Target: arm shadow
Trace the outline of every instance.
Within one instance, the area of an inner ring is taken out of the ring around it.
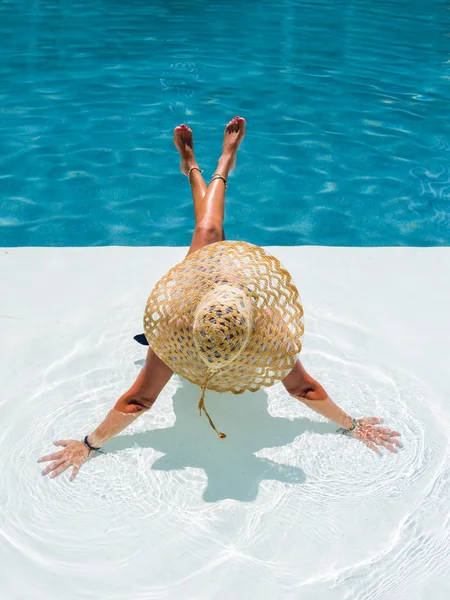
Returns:
[[[304,483],[306,476],[300,467],[281,464],[255,455],[264,448],[285,446],[307,431],[322,434],[333,434],[337,428],[331,423],[314,422],[306,418],[289,419],[273,417],[268,412],[267,394],[262,390],[252,393],[248,392],[238,395],[207,392],[206,403],[208,410],[221,431],[227,433],[226,440],[220,440],[209,426],[206,417],[199,418],[197,407],[200,393],[198,387],[183,380],[173,397],[173,407],[176,418],[175,424],[167,428],[117,436],[105,445],[104,450],[109,453],[116,453],[131,447],[153,448],[165,455],[156,460],[151,469],[160,470],[178,470],[191,467],[204,469],[208,482],[203,496],[205,501],[213,502],[229,498],[241,501],[253,501],[257,496],[260,482],[269,479],[293,484]]]

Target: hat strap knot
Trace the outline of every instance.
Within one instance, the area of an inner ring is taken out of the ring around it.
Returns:
[[[217,434],[220,439],[226,439],[226,434],[219,432],[211,418],[206,408],[205,409],[204,401],[207,384],[210,376],[209,374],[206,378],[204,383],[201,388],[202,391],[200,400],[198,405],[200,416],[202,415],[203,410],[208,419],[209,423],[212,428]]]

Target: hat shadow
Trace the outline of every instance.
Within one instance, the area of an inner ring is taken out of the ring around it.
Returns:
[[[300,467],[278,463],[254,454],[264,448],[281,447],[292,442],[298,436],[307,431],[328,435],[336,430],[332,423],[314,422],[306,418],[288,419],[271,416],[268,411],[268,395],[263,390],[236,395],[229,393],[223,394],[207,391],[205,402],[209,412],[219,430],[227,434],[226,440],[220,440],[214,431],[210,428],[206,417],[199,418],[197,406],[200,395],[199,387],[181,379],[182,384],[173,396],[173,407],[176,418],[175,424],[167,428],[150,430],[116,437],[105,445],[105,452],[115,453],[131,447],[153,448],[164,455],[156,460],[151,469],[158,470],[178,470],[191,467],[203,469],[207,477],[207,485],[202,498],[207,502],[214,502],[226,499],[241,501],[252,501],[257,497],[260,481],[273,480],[294,484],[302,484],[306,478],[304,472]]]

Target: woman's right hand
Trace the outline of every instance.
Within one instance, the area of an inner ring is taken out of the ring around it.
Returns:
[[[91,452],[83,441],[71,440],[60,440],[53,443],[56,446],[64,446],[63,450],[58,452],[41,457],[38,461],[39,463],[44,462],[51,461],[49,465],[42,471],[42,476],[51,473],[50,477],[55,478],[72,465],[73,467],[70,479],[72,482],[77,474],[82,464],[88,459]]]

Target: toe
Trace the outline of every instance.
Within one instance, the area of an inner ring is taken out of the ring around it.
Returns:
[[[192,132],[190,128],[186,126],[185,126],[182,132],[182,137],[183,141],[189,145],[191,145],[192,139]]]

